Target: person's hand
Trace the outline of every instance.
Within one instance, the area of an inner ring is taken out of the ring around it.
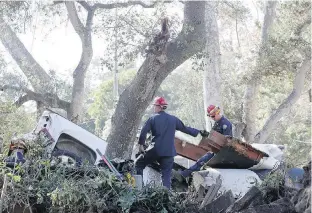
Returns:
[[[208,132],[205,130],[200,130],[200,133],[202,137],[208,137],[209,136],[209,132]]]

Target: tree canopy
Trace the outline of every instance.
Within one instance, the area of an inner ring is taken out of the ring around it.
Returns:
[[[306,1],[277,2],[248,2],[160,1],[148,3],[144,1],[106,2],[79,1],[75,2],[57,1],[50,2],[36,1],[0,1],[0,21],[2,27],[0,53],[0,76],[1,80],[0,117],[2,124],[0,135],[7,140],[12,136],[13,132],[27,132],[45,107],[63,110],[72,122],[81,123],[95,120],[96,132],[101,138],[106,124],[110,123],[107,140],[110,144],[108,150],[110,157],[126,157],[130,155],[137,131],[152,113],[150,102],[157,95],[163,95],[169,102],[168,112],[177,116],[186,124],[199,129],[208,128],[213,124],[206,116],[205,108],[209,102],[220,105],[225,116],[233,122],[236,136],[248,142],[287,144],[289,153],[300,153],[299,162],[307,160],[311,146],[311,108],[311,3]],[[113,92],[118,83],[118,96]]]

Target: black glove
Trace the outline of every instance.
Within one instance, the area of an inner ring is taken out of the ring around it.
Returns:
[[[209,132],[208,132],[205,130],[200,130],[200,133],[202,137],[208,137],[209,136]]]

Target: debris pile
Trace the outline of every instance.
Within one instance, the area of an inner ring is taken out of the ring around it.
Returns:
[[[17,164],[12,168],[4,164],[0,164],[1,177],[0,186],[3,190],[0,202],[0,207],[4,212],[17,213],[21,212],[44,213],[53,212],[74,213],[78,212],[95,213],[143,212],[192,212],[198,206],[184,196],[167,190],[161,187],[154,187],[153,185],[145,186],[142,190],[138,190],[125,182],[121,181],[112,174],[109,170],[88,165],[82,165],[79,167],[58,166],[56,167],[51,165],[51,159],[44,157],[42,149],[37,141],[29,145],[29,150],[26,162]]]
[[[283,181],[273,180],[277,182],[277,186],[273,188],[264,182],[261,186],[255,186],[251,187],[249,191],[245,195],[239,199],[235,201],[235,200],[231,191],[228,191],[215,199],[207,205],[201,207],[199,210],[200,213],[211,213],[215,212],[232,213],[302,213],[307,213],[311,212],[311,162],[306,166],[304,168],[305,172],[304,179],[302,180],[304,188],[298,190],[294,188],[287,187]]]
[[[82,162],[78,166],[56,164],[56,159],[49,157],[45,150],[45,143],[36,140],[27,142],[28,148],[27,155],[21,162],[16,158],[10,158],[9,162],[4,155],[0,167],[1,174],[0,185],[2,189],[0,201],[0,212],[11,212],[15,213],[24,212],[36,213],[47,212],[69,213],[74,212],[92,213],[121,212],[137,213],[150,212],[183,212],[212,213],[216,212],[223,213],[265,213],[269,212],[280,213],[290,212],[295,213],[307,213],[311,211],[310,203],[311,195],[310,189],[311,183],[311,163],[304,167],[304,177],[299,185],[289,185],[286,178],[287,168],[282,166],[275,170],[265,169],[266,177],[262,181],[255,172],[247,169],[255,163],[242,166],[246,169],[224,168],[210,168],[194,173],[191,179],[193,183],[184,192],[176,193],[177,189],[173,183],[173,191],[169,191],[156,183],[147,185],[140,190],[135,186],[119,179],[100,163],[96,166]],[[234,167],[241,162],[241,153],[246,153],[250,156],[255,153],[258,157],[263,152],[253,149],[234,142],[233,148],[240,148],[231,158],[233,162],[227,161],[228,145],[219,151],[214,162],[220,165],[225,164]],[[120,172],[130,170],[128,161],[122,161],[114,165]],[[20,143],[13,143],[19,146],[10,146],[17,155],[24,150]],[[151,168],[158,169],[157,165]],[[272,158],[278,156],[271,154]],[[37,140],[43,140],[39,136]],[[182,189],[183,187],[176,184]]]
[[[299,190],[299,191],[296,195],[292,197],[291,201],[295,206],[296,213],[297,212],[310,213],[311,211],[311,162],[309,162],[309,164],[303,168],[305,172],[304,177],[302,182],[303,184],[303,188]]]

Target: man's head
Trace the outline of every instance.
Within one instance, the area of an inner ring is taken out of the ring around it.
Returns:
[[[16,140],[12,140],[10,145],[10,149],[9,147],[10,151],[12,151],[17,150],[23,153],[26,153],[28,149],[27,148],[25,141],[22,139],[14,139]]]
[[[156,97],[154,100],[153,104],[154,106],[154,112],[157,113],[161,111],[164,111],[166,109],[168,104],[167,104],[166,100],[162,97]]]
[[[208,116],[215,121],[219,121],[221,118],[222,117],[220,108],[217,106],[213,105],[209,105],[207,109],[207,116]]]

